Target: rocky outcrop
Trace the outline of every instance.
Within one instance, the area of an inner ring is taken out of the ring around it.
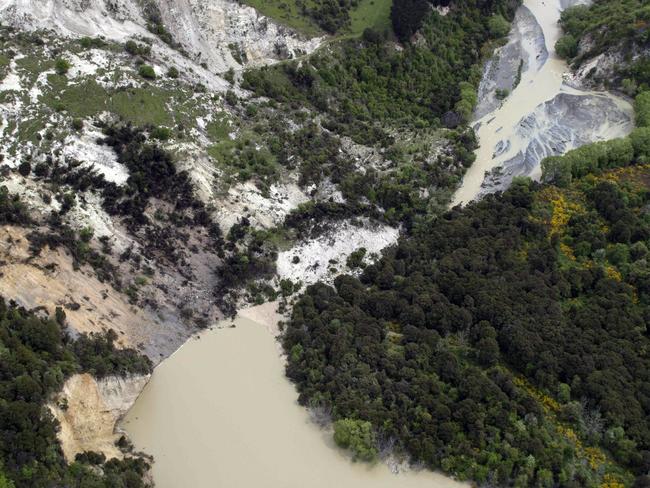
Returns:
[[[176,43],[185,50],[196,64],[203,63],[212,72],[220,73],[232,68],[239,69],[244,65],[259,65],[313,51],[320,43],[321,39],[306,39],[297,33],[259,14],[253,8],[228,0],[151,0],[161,17],[164,25]],[[151,39],[156,45],[154,51],[162,58],[175,58],[181,65],[184,57],[165,44],[146,28],[149,20],[143,10],[143,3],[136,0],[0,0],[0,21],[4,24],[28,30],[52,30],[65,37],[101,36],[114,41],[122,42],[131,37],[143,37]]]
[[[113,376],[98,380],[87,374],[75,374],[67,380],[62,390],[48,406],[54,416],[60,422],[60,430],[58,436],[67,462],[73,461],[78,453],[91,451],[103,453],[108,458],[122,458],[123,454],[115,444],[120,435],[116,430],[116,424],[131,407],[149,379],[149,375],[143,376],[117,377]]]
[[[251,7],[227,0],[158,0],[158,4],[161,11],[164,25],[172,32],[174,38],[190,52],[219,71],[224,71],[231,67],[238,68],[243,64],[250,65],[268,64],[279,59],[291,58],[314,50],[320,44],[320,39],[306,40],[293,31],[276,23],[260,14]]]
[[[548,56],[544,34],[541,27],[532,13],[527,7],[523,6],[517,10],[508,39],[507,44],[496,50],[493,56],[485,63],[483,76],[478,89],[478,96],[479,102],[475,110],[474,119],[479,119],[499,106],[503,97],[514,89],[520,80],[521,73],[530,70],[539,70],[547,60]]]
[[[612,47],[594,57],[590,53],[593,47],[593,39],[588,35],[580,40],[577,58],[581,61],[568,79],[572,86],[587,88],[602,89],[606,86],[619,86],[622,79],[621,68],[630,65],[640,59],[650,57],[650,49],[637,46],[628,46],[620,45]]]
[[[372,225],[368,219],[360,219],[356,222],[348,220],[333,223],[327,232],[313,238],[299,242],[293,248],[279,253],[277,263],[277,272],[280,279],[287,279],[309,285],[319,281],[331,283],[336,276],[347,270],[346,265],[346,259],[353,252],[362,247],[366,249],[368,255],[375,253],[379,254],[381,250],[394,244],[399,236],[399,229],[385,225]]]
[[[483,183],[481,194],[502,190],[508,187],[515,176],[525,176],[540,177],[540,161],[548,156],[563,154],[570,150],[592,142],[607,140],[627,135],[633,129],[633,115],[629,104],[617,103],[617,99],[609,95],[577,91],[563,92],[538,107],[533,112],[522,119],[516,129],[513,140],[517,144],[523,143],[515,156],[505,160],[497,172],[491,174]],[[510,148],[511,140],[501,141],[495,151],[495,157],[505,153]]]

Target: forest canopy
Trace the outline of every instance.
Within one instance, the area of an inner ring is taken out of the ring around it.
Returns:
[[[127,456],[124,460],[107,460],[97,453],[87,453],[71,464],[66,463],[57,438],[58,424],[46,404],[54,393],[60,391],[66,379],[74,373],[87,372],[99,377],[111,374],[123,375],[150,373],[152,368],[150,360],[133,349],[117,349],[114,344],[115,333],[84,335],[75,340],[71,339],[65,330],[65,314],[61,309],[57,310],[56,318],[45,318],[0,298],[0,486],[8,488],[48,488],[56,486],[92,488],[145,488],[144,476],[150,466],[140,457]]]
[[[650,464],[650,333],[650,265],[650,167],[642,163],[576,178],[562,188],[518,179],[508,191],[451,211],[426,228],[420,227],[387,251],[378,263],[366,267],[360,277],[339,276],[332,287],[320,283],[308,288],[295,307],[284,336],[288,376],[297,384],[302,404],[331,411],[334,421],[356,426],[369,422],[379,450],[386,441],[407,457],[461,478],[501,486],[597,486],[610,483],[648,487]]]

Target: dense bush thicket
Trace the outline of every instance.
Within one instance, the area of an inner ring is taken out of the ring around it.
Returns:
[[[432,8],[431,3],[426,0],[394,0],[391,9],[391,18],[393,29],[399,40],[405,42],[409,40],[422,25],[423,20],[427,17]]]
[[[87,461],[66,464],[56,437],[57,423],[45,405],[51,395],[60,390],[67,377],[76,372],[88,371],[96,375],[142,373],[151,372],[151,362],[131,349],[116,349],[114,345],[115,335],[108,333],[81,337],[75,341],[69,338],[62,326],[65,318],[62,311],[57,311],[57,320],[40,317],[0,298],[0,487],[39,488],[59,486],[87,488],[133,488],[146,487],[142,477],[148,469],[147,463],[139,458],[128,458],[123,461],[113,460],[92,467]]]
[[[297,0],[297,4],[301,10],[302,14],[311,18],[325,31],[332,34],[350,25],[350,20],[349,15],[350,11],[358,5],[358,0]]]
[[[439,125],[443,115],[452,110],[464,95],[460,92],[464,81],[476,86],[480,75],[479,62],[481,46],[491,37],[489,26],[491,13],[499,12],[510,19],[517,4],[503,1],[476,2],[469,0],[460,3],[445,17],[435,12],[420,18],[425,20],[420,30],[424,42],[408,44],[402,50],[387,42],[382,34],[369,31],[360,39],[344,41],[327,52],[315,54],[306,60],[244,72],[244,87],[281,102],[296,105],[307,104],[326,115],[323,125],[334,132],[351,137],[359,143],[389,145],[392,141],[385,130],[387,126],[434,127]]]
[[[10,194],[6,186],[0,186],[0,225],[26,225],[30,224],[32,220],[27,209],[20,199],[19,196]]]
[[[333,419],[370,422],[377,449],[389,444],[416,460],[464,479],[501,486],[591,486],[618,482],[648,487],[650,464],[650,338],[647,326],[650,322],[650,218],[649,167],[635,166],[576,180],[566,190],[519,180],[503,195],[490,196],[463,209],[454,209],[430,226],[400,240],[377,264],[367,266],[359,279],[348,276],[337,277],[334,288],[321,284],[310,286],[295,306],[284,336],[288,376],[298,385],[300,403],[332,412]],[[368,434],[357,428],[345,431],[347,436],[360,432],[358,439],[346,438],[345,443],[367,453]]]
[[[632,96],[637,89],[646,90],[650,88],[650,59],[646,56],[638,56],[639,52],[646,51],[650,39],[648,25],[650,21],[650,3],[646,0],[597,0],[590,5],[577,5],[566,9],[562,12],[560,23],[566,35],[557,42],[557,53],[566,58],[573,58],[577,65],[610,49],[616,49],[621,51],[626,60],[620,68],[620,76],[615,79],[598,81],[615,86],[619,85]],[[582,51],[578,53],[578,45],[582,46]]]
[[[197,215],[203,213],[203,205],[194,197],[192,185],[188,174],[183,171],[177,171],[171,154],[154,142],[149,141],[143,128],[135,127],[129,124],[120,124],[107,127],[104,130],[106,137],[101,141],[115,150],[119,161],[129,169],[129,177],[124,188],[111,183],[107,184],[103,192],[104,206],[109,213],[128,216],[137,226],[147,222],[145,211],[151,198],[163,199],[170,204],[180,221],[187,219],[179,213],[189,209],[195,211]]]
[[[586,56],[592,57],[621,42],[626,42],[630,47],[632,43],[645,44],[648,40],[648,31],[645,24],[650,20],[650,4],[645,0],[597,0],[591,5],[578,5],[565,9],[561,14],[560,22],[565,32],[578,40],[588,35],[591,41]]]

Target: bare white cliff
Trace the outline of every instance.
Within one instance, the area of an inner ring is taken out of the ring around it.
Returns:
[[[228,0],[152,0],[148,5],[155,5],[166,28],[175,40],[189,55],[192,61],[203,63],[212,72],[221,73],[231,68],[240,70],[243,65],[261,65],[311,52],[321,43],[321,38],[307,39],[288,28],[281,26],[247,6]],[[64,37],[102,36],[109,40],[121,42],[133,37],[141,37],[157,40],[156,36],[147,29],[148,19],[140,1],[132,0],[0,0],[0,21],[4,24],[27,30],[51,30]],[[182,58],[179,53],[160,41],[154,50],[164,57]]]

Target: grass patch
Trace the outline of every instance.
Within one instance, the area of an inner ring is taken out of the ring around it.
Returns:
[[[35,118],[33,119],[27,120],[22,123],[18,126],[18,131],[16,141],[19,144],[23,144],[27,142],[31,142],[38,145],[37,133],[45,128],[45,121],[39,118]]]
[[[228,139],[231,128],[227,115],[222,113],[213,116],[213,120],[207,125],[206,129],[207,133],[211,140],[217,142],[224,141]]]
[[[140,125],[149,124],[171,126],[174,121],[166,106],[170,96],[168,92],[152,86],[145,88],[135,88],[116,92],[112,95],[104,88],[91,79],[74,85],[68,85],[67,79],[63,76],[53,74],[48,76],[48,83],[51,89],[43,97],[43,101],[54,110],[65,110],[73,117],[83,118],[93,116],[103,111],[110,111],[135,124]]]
[[[262,14],[267,16],[308,36],[315,36],[322,35],[323,31],[309,18],[303,15],[295,0],[243,0],[243,3],[252,7]]]
[[[0,54],[0,80],[2,80],[5,78],[9,71],[10,60],[6,55],[2,54]]]
[[[390,12],[392,4],[392,0],[360,0],[358,6],[354,9],[350,11],[350,30],[352,34],[359,35],[367,28],[372,28],[381,31],[388,30],[392,30],[392,26],[390,18]]]
[[[295,0],[243,0],[244,3],[254,8],[261,13],[308,36],[318,36],[324,33],[314,20],[303,14]],[[339,30],[339,34],[343,37],[354,35],[360,35],[368,27],[380,30],[392,30],[390,19],[390,11],[393,0],[360,0],[358,6],[349,12],[350,25]],[[317,6],[314,2],[307,0],[304,6],[311,8]]]
[[[24,72],[21,74],[27,75],[30,84],[35,82],[39,74],[54,67],[54,60],[48,60],[35,56],[28,56],[16,60],[16,66],[18,70]]]
[[[215,159],[219,165],[223,165],[227,163],[230,159],[231,155],[237,144],[234,140],[227,139],[214,145],[210,146],[207,150],[208,155]]]
[[[126,120],[130,121],[138,125],[148,124],[169,126],[173,125],[174,121],[167,108],[167,103],[170,94],[163,90],[151,86],[144,89],[137,88],[124,91],[118,92],[111,97],[111,109]]]
[[[71,116],[82,118],[92,116],[104,110],[107,110],[107,103],[108,95],[105,89],[92,80],[73,85],[68,85],[66,77],[60,75],[52,74],[48,76],[48,83],[51,89],[44,97],[45,103],[55,110],[66,110]]]

